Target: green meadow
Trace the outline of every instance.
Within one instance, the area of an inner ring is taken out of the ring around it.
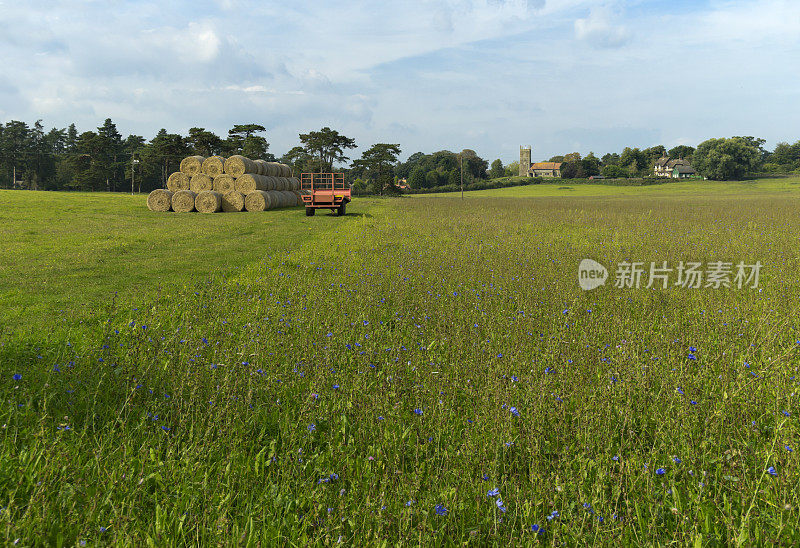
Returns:
[[[703,181],[636,187],[551,183],[471,193],[353,201],[344,218],[323,214],[307,218],[301,208],[255,213],[202,215],[149,212],[143,196],[0,191],[0,542],[25,546],[135,545],[350,546],[463,545],[740,546],[800,544],[800,386],[800,177],[726,183]],[[708,263],[761,264],[758,287],[681,287],[674,272],[668,287],[614,287],[618,263]],[[578,264],[587,257],[609,268],[606,286],[585,292],[578,286]]]

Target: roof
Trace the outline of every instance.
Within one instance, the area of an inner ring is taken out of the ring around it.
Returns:
[[[560,170],[562,163],[554,162],[539,162],[532,164],[529,170]]]
[[[679,173],[696,173],[695,169],[693,168],[689,165],[679,165],[675,167],[674,171],[676,171]]]
[[[656,167],[657,166],[666,166],[670,160],[670,158],[665,156],[660,158],[655,162]]]

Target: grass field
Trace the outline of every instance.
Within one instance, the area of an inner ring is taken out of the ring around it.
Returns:
[[[143,197],[0,192],[4,248],[0,253],[0,299],[4,323],[0,347],[0,539],[25,545],[130,544],[359,545],[751,545],[800,543],[800,440],[797,369],[800,364],[800,179],[735,183],[678,183],[646,187],[539,185],[453,196],[355,201],[347,217],[305,217],[300,209],[255,214],[193,215],[157,214],[146,211]],[[592,257],[612,270],[620,261],[762,262],[759,288],[639,289],[606,286],[586,293],[577,286],[578,263]]]

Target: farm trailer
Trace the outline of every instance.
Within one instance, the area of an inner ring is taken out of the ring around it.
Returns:
[[[307,216],[313,216],[317,209],[330,209],[336,212],[338,216],[344,216],[346,211],[346,204],[351,201],[351,187],[345,182],[343,173],[302,173],[300,179],[302,196]]]

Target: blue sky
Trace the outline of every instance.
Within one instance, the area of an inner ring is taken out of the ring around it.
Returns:
[[[520,144],[532,145],[534,160],[557,154],[619,151],[625,146],[696,144],[710,137],[755,134],[769,143],[800,140],[800,4],[797,0],[704,1],[494,0],[354,1],[297,0],[290,3],[220,0],[159,2],[91,0],[10,2],[0,0],[0,121],[42,119],[48,127],[76,122],[80,130],[92,129],[111,116],[122,132],[152,137],[160,128],[183,133],[195,125],[223,134],[235,123],[257,122],[267,127],[272,152],[279,155],[298,143],[297,134],[328,125],[353,138],[363,147],[379,142],[400,143],[404,157],[416,151],[471,148],[487,159],[516,160]]]

